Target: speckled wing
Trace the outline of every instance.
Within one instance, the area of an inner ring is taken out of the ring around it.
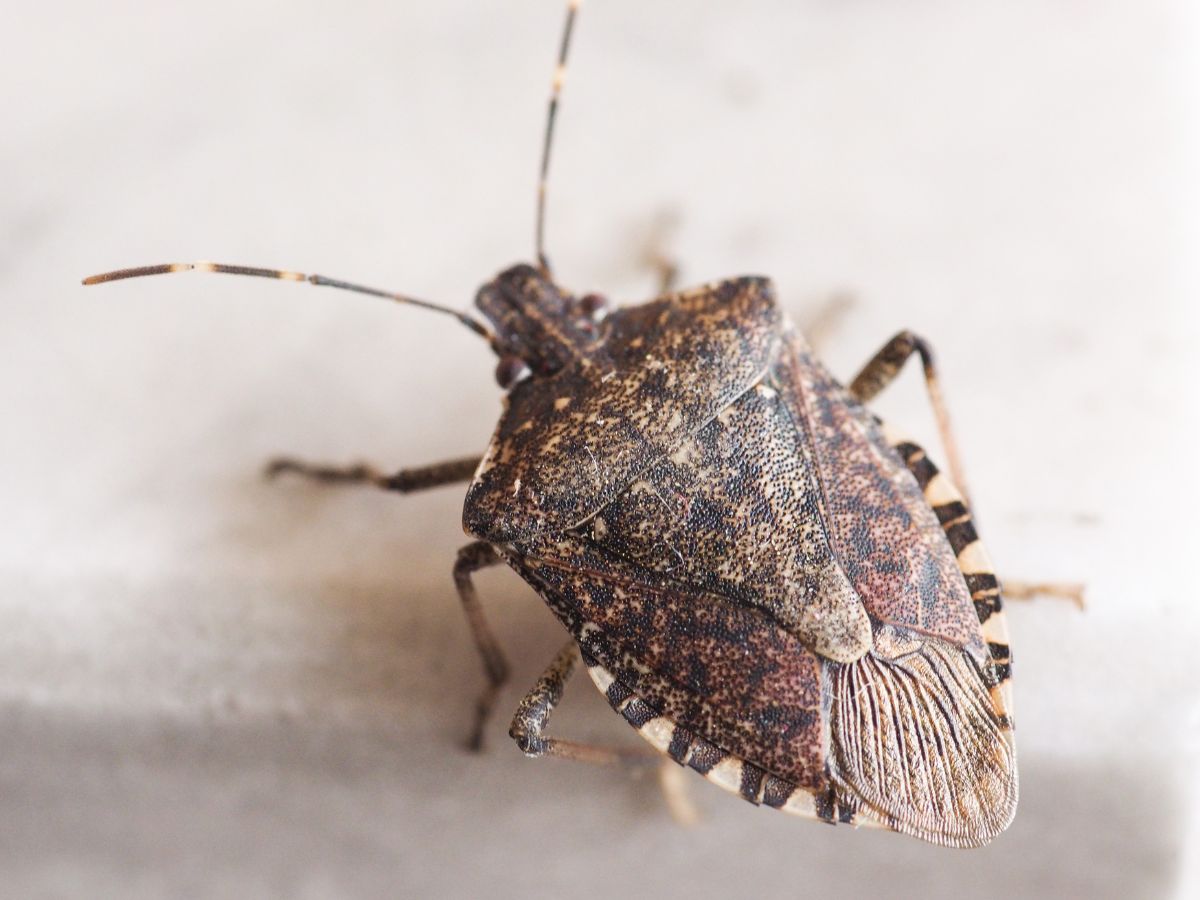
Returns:
[[[664,296],[644,305],[618,310],[603,320],[597,344],[552,377],[530,379],[515,385],[464,505],[464,528],[471,534],[497,544],[541,533],[575,526],[627,487],[634,475],[661,454],[668,453],[762,376],[780,339],[780,318],[770,283],[764,278],[744,277]]]
[[[872,645],[871,624],[861,601],[835,555],[824,522],[822,493],[810,447],[780,393],[772,387],[778,370],[791,364],[784,354],[759,381],[665,455],[657,456],[611,501],[578,526],[579,533],[602,551],[656,574],[668,575],[674,584],[702,591],[759,613],[800,640],[806,648],[827,659],[848,663],[862,656]]]
[[[940,843],[971,847],[988,841],[1011,821],[1016,801],[1015,757],[1002,710],[991,694],[995,679],[975,608],[945,532],[913,474],[885,439],[876,420],[836,383],[797,336],[781,328],[781,340],[762,377],[669,451],[650,458],[627,485],[572,529],[519,543],[510,562],[545,598],[586,650],[658,715],[776,778],[821,797],[833,790],[839,810],[857,810],[890,827]]]
[[[807,790],[818,791],[825,785],[825,742],[822,719],[821,660],[787,630],[777,627],[760,612],[620,559],[579,536],[568,534],[555,539],[541,538],[522,545],[510,564],[543,598],[579,642],[587,655],[600,661],[656,711],[730,753]]]
[[[791,333],[782,363],[772,371],[784,406],[793,412],[796,430],[803,433],[821,488],[822,516],[833,551],[869,614],[882,623],[896,624],[936,636],[968,651],[981,666],[989,659],[975,607],[943,526],[911,473],[886,440],[876,419],[838,384],[797,334]]]
[[[678,735],[690,735],[749,765],[741,771],[771,776],[782,800],[792,789],[810,793],[816,817],[856,822],[855,812],[895,830],[941,844],[964,847],[986,844],[1009,824],[1015,811],[1017,784],[1011,737],[1001,727],[977,667],[964,651],[940,639],[888,624],[877,629],[875,649],[850,664],[831,663],[809,650],[796,636],[777,626],[759,612],[618,558],[575,534],[523,544],[510,564],[541,594],[584,650],[640,699],[642,715],[625,716],[636,729],[653,716],[671,722]],[[767,799],[742,785],[742,797],[757,804]],[[787,808],[805,815],[803,803]],[[676,762],[688,757],[681,746]]]
[[[1012,821],[1017,801],[1016,758],[1006,709],[996,687],[998,676],[960,561],[948,537],[951,521],[942,522],[933,507],[962,519],[973,534],[966,508],[945,477],[922,486],[888,441],[876,419],[845,392],[795,334],[789,338],[788,363],[774,369],[779,392],[805,434],[822,488],[824,521],[834,553],[875,624],[872,651],[850,664],[827,663],[823,672],[829,727],[829,774],[840,791],[892,828],[952,846],[977,846],[990,840]]]

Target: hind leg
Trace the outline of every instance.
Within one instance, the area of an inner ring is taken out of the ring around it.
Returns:
[[[894,380],[910,356],[915,352],[921,358],[929,397],[946,454],[952,482],[960,494],[966,507],[970,507],[969,494],[941,388],[932,350],[922,338],[906,330],[893,337],[863,368],[851,383],[849,390],[860,401],[867,402]],[[1083,585],[1076,583],[1053,583],[1004,581],[1004,593],[1007,598],[1026,600],[1039,596],[1055,597],[1072,600],[1081,610],[1085,606]]]
[[[921,357],[928,394],[947,459],[952,481],[969,505],[969,493],[941,388],[932,350],[925,340],[906,329],[891,338],[862,369],[849,386],[850,393],[861,402],[867,403],[893,381],[914,352]]]
[[[572,640],[556,656],[521,702],[513,719],[509,733],[524,754],[533,757],[547,756],[570,759],[597,764],[605,764],[649,760],[659,755],[646,747],[605,747],[573,741],[547,737],[545,731],[553,711],[561,700],[567,683],[576,671],[581,658],[579,646]]]
[[[573,640],[561,650],[522,701],[513,719],[509,733],[524,753],[531,757],[549,756],[596,764],[643,763],[659,758],[658,782],[669,811],[677,822],[684,825],[694,824],[701,817],[689,798],[682,770],[671,760],[646,747],[607,747],[548,737],[545,733],[551,714],[561,700],[565,686],[576,670],[580,660],[580,649]]]
[[[1003,594],[1006,599],[1026,601],[1041,597],[1050,597],[1068,600],[1075,604],[1080,610],[1086,609],[1085,586],[1081,583],[1057,582],[1034,582],[1014,581],[1005,579],[1003,583]]]

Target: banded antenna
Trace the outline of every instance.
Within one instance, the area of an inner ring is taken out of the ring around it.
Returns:
[[[188,271],[196,271],[258,277],[295,282],[307,282],[314,285],[330,287],[387,299],[451,316],[473,331],[491,342],[494,336],[487,327],[467,314],[432,302],[316,274],[310,275],[293,271],[266,268],[203,262],[161,264],[122,269],[95,275],[83,279],[83,285],[92,285],[138,277]]]
[[[267,268],[204,262],[173,263],[133,267],[90,276],[82,280],[85,286],[132,278],[186,271],[198,271],[267,278],[297,282],[306,282],[379,297],[449,315],[492,343],[494,336],[490,329],[466,313],[424,300],[319,275]],[[546,191],[551,149],[560,93],[564,82],[571,34],[576,16],[582,0],[568,0],[567,12],[551,89],[541,158],[537,198],[536,229],[536,253],[540,269],[545,276],[550,277],[550,265],[546,255],[544,238]]]
[[[536,253],[539,267],[543,275],[550,277],[551,269],[545,250],[544,236],[547,183],[552,142],[560,94],[565,80],[566,67],[571,35],[575,19],[582,0],[568,0],[568,7],[557,61],[552,81],[541,159],[537,195],[536,232]]]

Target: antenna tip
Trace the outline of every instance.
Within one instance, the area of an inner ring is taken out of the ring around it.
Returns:
[[[182,264],[176,263],[138,267],[113,271],[90,276],[82,280],[83,285],[93,285],[107,282],[151,275],[171,273],[190,270],[200,265],[213,265],[211,264]]]

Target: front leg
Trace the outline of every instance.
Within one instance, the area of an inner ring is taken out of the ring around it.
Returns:
[[[471,480],[481,461],[480,457],[470,457],[441,462],[425,466],[403,469],[389,474],[368,463],[360,463],[342,466],[309,463],[288,457],[280,457],[271,460],[264,469],[264,475],[270,479],[286,473],[295,474],[320,483],[331,484],[370,484],[387,490],[408,493],[454,483]]]

